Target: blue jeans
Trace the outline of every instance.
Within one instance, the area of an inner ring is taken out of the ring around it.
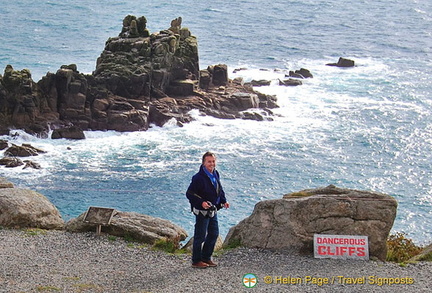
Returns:
[[[192,256],[192,263],[196,263],[200,261],[206,261],[210,260],[213,253],[216,242],[219,235],[218,219],[216,213],[212,218],[201,215],[203,214],[195,215],[196,219],[195,227],[194,232],[194,236]]]

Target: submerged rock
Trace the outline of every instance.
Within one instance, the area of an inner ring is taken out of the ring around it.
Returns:
[[[296,86],[301,85],[303,84],[301,80],[296,79],[292,78],[285,80],[279,80],[279,85],[286,86]]]
[[[12,146],[7,149],[6,148],[5,155],[8,156],[17,157],[21,157],[36,156],[41,153],[45,153],[46,152],[42,150],[34,147],[29,144],[23,144],[20,146],[13,144],[12,145]]]
[[[301,79],[309,78],[313,78],[313,76],[311,72],[307,69],[303,68],[299,69],[301,70],[289,71],[288,77],[300,78]]]
[[[23,161],[21,159],[14,157],[2,157],[4,158],[0,159],[0,165],[4,165],[6,167],[11,168],[20,166],[24,165]]]
[[[353,67],[355,66],[355,62],[352,60],[341,57],[340,57],[337,63],[329,63],[325,65],[329,66],[344,67]]]

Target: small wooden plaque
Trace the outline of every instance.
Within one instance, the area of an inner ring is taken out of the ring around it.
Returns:
[[[92,207],[89,207],[88,211],[87,211],[83,221],[86,222],[94,224],[103,225],[109,225],[113,216],[114,210],[113,208]]]

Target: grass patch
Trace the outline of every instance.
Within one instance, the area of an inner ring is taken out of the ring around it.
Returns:
[[[179,244],[172,240],[166,239],[159,239],[153,244],[152,249],[155,250],[163,251],[169,253],[175,253],[179,248]]]
[[[69,281],[77,281],[81,279],[80,277],[65,277],[62,279]]]
[[[432,261],[432,252],[430,252],[420,257],[419,258],[418,260],[421,261]]]
[[[402,264],[420,253],[423,248],[421,246],[417,246],[411,239],[406,238],[406,233],[398,232],[390,235],[387,240],[387,246],[388,250],[387,255],[387,261],[397,262]]]
[[[78,293],[79,292],[83,292],[89,290],[91,290],[91,292],[95,292],[94,290],[101,292],[103,292],[103,288],[101,286],[93,284],[83,283],[81,284],[74,284],[73,287],[75,287]]]
[[[172,254],[182,254],[187,253],[187,249],[180,249],[180,239],[179,237],[175,239],[171,239],[163,238],[158,240],[153,244],[152,248],[153,250],[157,250]]]
[[[284,197],[306,197],[311,196],[311,194],[305,191],[300,191],[298,192],[294,192],[284,195]]]
[[[61,291],[61,289],[57,287],[53,286],[37,286],[36,289],[39,292],[47,292],[52,291],[50,292],[55,291],[53,292]]]
[[[28,228],[23,230],[25,234],[25,236],[30,236],[45,235],[47,234],[47,230],[42,229],[38,228]]]
[[[117,240],[117,237],[112,235],[108,235],[107,238],[109,241],[113,241],[113,242]]]

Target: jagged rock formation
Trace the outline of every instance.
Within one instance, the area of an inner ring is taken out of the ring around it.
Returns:
[[[83,138],[76,130],[70,137],[65,129],[73,126],[81,130],[105,130],[132,131],[147,130],[150,124],[162,125],[174,117],[180,124],[192,121],[188,112],[193,109],[198,109],[207,114],[222,118],[239,118],[263,120],[272,113],[268,110],[262,114],[246,115],[241,112],[253,107],[258,107],[267,109],[277,107],[275,97],[258,94],[241,82],[228,80],[227,66],[222,64],[207,67],[204,71],[199,69],[198,45],[196,39],[187,28],[182,27],[182,17],[174,19],[169,29],[150,34],[146,26],[147,18],[128,15],[124,18],[121,32],[117,37],[109,38],[103,51],[97,61],[95,71],[90,75],[81,74],[74,64],[64,65],[55,73],[49,73],[36,83],[31,79],[31,73],[25,69],[18,72],[9,64],[0,78],[0,126],[21,128],[31,133],[48,133],[48,129],[63,129],[56,134],[56,138]]]
[[[293,249],[302,252],[313,253],[313,240],[314,234],[346,235],[357,235],[368,236],[369,242],[369,255],[382,260],[386,260],[387,246],[386,241],[395,219],[397,207],[397,202],[393,197],[379,193],[339,188],[331,185],[324,188],[310,189],[285,195],[282,199],[268,200],[257,203],[252,214],[237,225],[231,228],[225,240],[224,245],[234,242],[240,242],[242,246],[275,249]]]

